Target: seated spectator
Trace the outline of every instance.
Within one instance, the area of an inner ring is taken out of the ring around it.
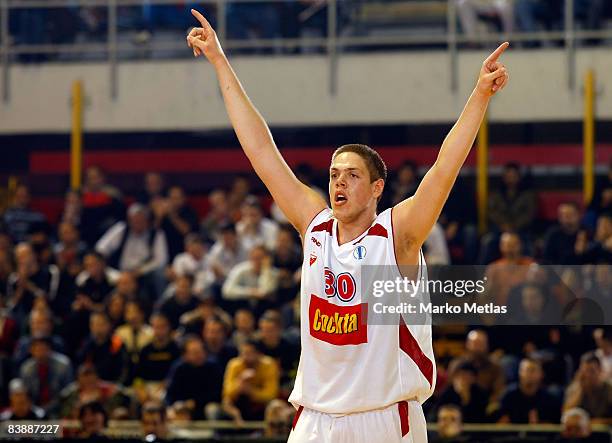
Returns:
[[[462,29],[465,34],[469,36],[471,41],[475,41],[478,34],[478,19],[482,18],[489,21],[493,20],[501,24],[501,31],[507,35],[513,33],[514,19],[513,3],[508,0],[453,0],[456,4],[457,11]]]
[[[87,363],[94,366],[99,377],[103,380],[120,383],[124,383],[127,379],[129,366],[129,357],[119,337],[113,336],[109,317],[102,311],[93,311],[90,316],[90,335],[85,342],[77,357],[79,364]]]
[[[542,385],[543,375],[542,366],[537,360],[526,358],[521,361],[519,368],[519,380],[518,385],[510,386],[502,396],[500,403],[499,418],[499,423],[528,424],[548,423],[552,424],[558,423],[560,418],[561,406],[560,402],[545,390]]]
[[[225,300],[245,302],[249,306],[262,308],[266,303],[270,304],[275,296],[278,285],[278,270],[271,265],[271,259],[265,247],[261,246],[255,246],[249,254],[249,260],[236,265],[230,272],[222,288],[222,293]]]
[[[166,412],[164,405],[158,402],[149,401],[143,405],[141,413],[141,424],[143,432],[144,440],[148,442],[159,441],[164,441],[168,439],[169,433],[167,425]]]
[[[145,322],[145,313],[141,302],[134,299],[127,301],[125,308],[125,324],[117,328],[114,335],[119,338],[129,355],[132,368],[138,365],[139,355],[142,349],[152,341],[153,335],[152,327]]]
[[[466,423],[483,423],[487,421],[487,405],[489,401],[489,397],[486,392],[477,384],[477,371],[473,364],[467,361],[457,364],[450,376],[450,384],[440,395],[437,402],[438,405],[454,404],[461,408],[463,418]]]
[[[160,270],[165,266],[168,260],[168,250],[165,236],[162,231],[151,227],[148,218],[148,212],[145,206],[136,203],[131,205],[128,211],[128,223],[118,222],[109,229],[96,244],[96,250],[104,256],[110,266],[121,271],[127,271],[135,273],[139,277],[143,277]]]
[[[36,298],[48,299],[51,300],[55,298],[57,289],[59,284],[59,271],[55,265],[47,266],[43,266],[39,265],[31,245],[27,243],[20,243],[15,248],[15,252],[16,270],[9,277],[7,287],[5,304],[9,309],[22,330],[25,326],[25,321],[33,307]]]
[[[538,326],[559,324],[560,318],[560,311],[558,306],[550,297],[545,287],[534,283],[527,283],[520,286],[520,292],[511,295],[508,304],[510,316],[507,324],[525,326],[529,325]],[[541,341],[541,335],[533,331],[526,331],[529,337],[528,341],[534,344],[538,341]],[[518,300],[514,300],[516,294]],[[519,333],[520,336],[524,335]]]
[[[245,250],[250,251],[255,245],[264,245],[268,250],[272,250],[275,246],[278,229],[277,223],[270,219],[264,217],[262,208],[259,199],[253,196],[249,196],[244,202],[241,208],[241,219],[236,225],[236,230],[238,234],[240,242]]]
[[[423,248],[425,259],[428,264],[433,266],[438,265],[450,265],[450,255],[447,244],[444,229],[440,223],[435,223],[424,243]]]
[[[509,295],[512,288],[520,284],[525,282],[529,266],[535,261],[530,257],[526,257],[522,255],[522,244],[520,236],[516,233],[512,232],[505,232],[500,236],[499,247],[501,254],[501,258],[493,262],[487,266],[485,274],[487,294],[491,294],[495,303],[500,306],[507,306]]]
[[[586,232],[582,231],[579,234],[575,246],[575,252],[577,256],[577,262],[581,264],[593,263],[594,264],[608,264],[612,263],[612,212],[603,213],[597,218],[595,234],[593,239],[589,242],[587,238]]]
[[[259,321],[259,327],[257,334],[259,341],[259,348],[262,353],[276,360],[281,371],[281,376],[280,381],[284,388],[288,390],[291,388],[296,374],[300,351],[298,344],[290,341],[282,335],[283,329],[282,320],[279,311],[268,310],[262,316]]]
[[[108,415],[101,403],[97,401],[91,401],[81,405],[79,409],[78,419],[79,419],[81,426],[78,436],[78,438],[90,440],[98,440],[105,439],[104,433],[108,420]]]
[[[105,410],[109,412],[129,408],[130,404],[130,399],[120,386],[110,381],[106,381],[100,380],[94,367],[88,364],[84,364],[78,368],[77,379],[60,392],[55,401],[51,409],[57,417],[67,419],[74,419],[78,418],[79,406],[93,400],[99,402],[104,406]]]
[[[33,337],[31,344],[30,351],[32,357],[26,360],[21,366],[19,372],[19,376],[23,381],[32,397],[33,401],[42,407],[47,406],[60,392],[64,388],[73,381],[73,373],[72,366],[69,359],[64,355],[53,351],[51,347],[51,341],[50,337]]]
[[[278,399],[271,400],[265,409],[264,418],[264,430],[263,437],[268,438],[287,438],[292,428],[292,423],[295,413],[295,409],[286,401]]]
[[[139,283],[134,273],[130,272],[121,272],[118,276],[116,282],[115,291],[111,295],[111,296],[116,294],[120,296],[125,300],[136,298],[138,298],[140,291]]]
[[[195,295],[193,291],[193,286],[194,278],[189,273],[179,277],[175,281],[174,286],[171,290],[171,295],[165,299],[161,299],[158,305],[158,310],[166,315],[170,322],[173,330],[179,327],[181,316],[197,308],[199,303],[199,299]]]
[[[55,261],[62,270],[72,266],[80,266],[80,262],[85,253],[86,249],[85,243],[80,240],[80,234],[76,225],[66,222],[62,222],[58,228],[58,242],[54,245],[53,249]]]
[[[237,175],[233,181],[230,190],[227,195],[227,199],[230,217],[233,222],[235,222],[241,218],[242,210],[244,202],[251,193],[251,185],[247,177],[243,175]]]
[[[14,192],[12,202],[4,212],[2,220],[6,231],[15,243],[24,242],[34,226],[46,223],[46,219],[44,215],[30,208],[31,199],[30,190],[28,186],[24,184],[18,184]]]
[[[590,416],[584,409],[578,408],[571,408],[564,412],[561,419],[562,430],[560,438],[559,438],[554,441],[573,441],[571,442],[580,441],[592,441],[588,438],[591,436],[591,429]]]
[[[593,333],[595,342],[597,346],[595,354],[600,360],[602,368],[602,375],[603,379],[612,381],[612,328],[608,327],[598,328]]]
[[[15,378],[9,384],[9,407],[0,413],[0,421],[19,421],[23,420],[28,421],[44,420],[46,417],[45,411],[41,408],[33,404],[25,384],[21,379]]]
[[[223,410],[239,423],[243,420],[262,420],[264,416],[264,411],[267,404],[278,395],[280,375],[277,363],[270,357],[263,355],[259,349],[259,345],[256,341],[248,340],[241,344],[239,351],[239,356],[233,359],[228,363],[223,382]]]
[[[183,335],[188,334],[201,334],[205,323],[210,319],[218,319],[225,325],[228,330],[231,329],[232,321],[231,316],[216,304],[214,297],[210,293],[206,293],[203,297],[199,297],[199,306],[194,310],[183,314],[180,318],[180,327],[178,332]]]
[[[563,408],[564,412],[577,407],[585,410],[592,418],[593,423],[612,424],[612,384],[607,380],[603,380],[601,362],[594,352],[588,352],[581,357],[580,364],[573,381],[566,390]]]
[[[231,339],[235,347],[239,348],[242,343],[250,339],[254,338],[255,332],[255,326],[256,324],[254,315],[252,311],[248,309],[238,309],[234,315],[234,331]]]
[[[209,208],[208,212],[202,222],[201,227],[207,241],[213,242],[218,240],[220,236],[220,228],[229,224],[232,222],[230,214],[228,201],[226,192],[220,189],[215,189],[208,195]]]
[[[59,336],[53,334],[53,320],[51,311],[44,309],[35,309],[31,311],[29,319],[29,326],[30,334],[20,337],[13,354],[13,361],[18,368],[27,358],[31,357],[30,350],[32,342],[34,337],[49,337],[51,344],[52,351],[62,354],[66,351],[63,339]]]
[[[420,181],[418,174],[418,168],[417,164],[411,161],[405,161],[396,172],[395,177],[389,184],[388,202],[386,203],[386,207],[392,207],[404,200],[414,195]]]
[[[140,398],[149,398],[160,399],[165,386],[166,377],[175,361],[179,359],[180,355],[180,349],[172,337],[172,332],[170,323],[167,317],[161,312],[157,312],[151,315],[150,321],[153,332],[153,336],[151,342],[143,347],[140,353],[134,376],[135,376],[134,385],[139,393]]]
[[[204,345],[208,358],[208,360],[218,365],[224,372],[228,362],[238,354],[236,348],[228,342],[227,338],[229,326],[219,317],[210,317],[204,324],[202,334]]]
[[[111,329],[115,330],[117,328],[125,323],[125,307],[127,298],[117,291],[115,291],[109,296],[104,310],[108,317],[111,324]]]
[[[74,310],[85,310],[89,311],[102,308],[105,300],[114,289],[120,276],[119,272],[107,266],[104,256],[97,252],[93,251],[86,254],[83,262],[84,266],[84,270],[77,276],[76,284],[77,295],[73,307]]]
[[[112,226],[120,220],[124,218],[124,208],[121,193],[115,188],[106,183],[106,176],[103,170],[96,166],[91,166],[85,170],[85,181],[81,197],[82,201],[82,206],[80,220],[80,226],[82,237],[89,247],[93,247],[101,236]]]
[[[536,215],[537,203],[535,194],[527,185],[525,180],[521,175],[520,166],[515,163],[508,163],[504,167],[499,188],[491,193],[488,203],[488,213],[491,232],[483,237],[480,263],[487,264],[499,257],[499,253],[497,249],[499,242],[499,236],[501,232],[515,232],[524,237],[528,236]]]
[[[221,399],[222,373],[218,365],[207,360],[207,356],[201,339],[193,334],[184,338],[182,359],[173,367],[168,377],[168,385],[165,399],[166,405],[172,405],[178,401],[185,401],[191,410],[194,419],[202,419],[208,415],[205,410],[210,411],[214,405],[219,403]]]
[[[199,229],[198,222],[198,217],[196,213],[187,203],[186,197],[182,188],[178,186],[174,186],[169,189],[167,198],[156,198],[151,203],[152,210],[154,217],[154,224],[156,228],[164,233],[167,244],[168,261],[172,261],[179,253],[183,251],[184,243],[184,237],[191,232],[195,232]]]
[[[550,228],[545,235],[543,258],[547,264],[576,264],[575,248],[580,226],[580,210],[576,203],[570,202],[559,204],[558,211],[558,225]]]
[[[298,292],[301,275],[301,267],[303,260],[301,249],[295,239],[295,229],[290,225],[282,225],[279,229],[275,248],[272,253],[273,259],[273,266],[279,270],[278,299],[280,304],[293,300]]]
[[[505,379],[502,367],[496,362],[492,358],[489,351],[489,341],[487,333],[482,330],[472,330],[467,335],[465,347],[466,351],[465,356],[453,360],[449,365],[449,378],[454,379],[454,370],[464,363],[470,363],[475,370],[476,374],[476,383],[484,392],[492,406],[496,404],[505,386]],[[467,423],[468,419],[464,413],[464,419]]]
[[[215,275],[216,283],[222,285],[230,271],[238,264],[246,260],[248,256],[237,235],[235,225],[231,224],[224,224],[219,227],[219,238],[212,247],[208,256],[210,266]]]
[[[187,274],[192,274],[195,278],[194,291],[199,294],[205,292],[214,280],[214,275],[209,266],[208,259],[206,255],[206,247],[201,236],[197,234],[192,233],[185,236],[185,251],[177,255],[174,260],[171,269],[173,278]]]
[[[433,439],[428,440],[432,443],[460,443],[470,441],[468,437],[463,434],[463,422],[461,410],[456,404],[444,404],[438,408],[437,419],[437,432]]]
[[[144,177],[144,189],[137,197],[137,201],[147,206],[149,206],[156,198],[164,198],[167,191],[164,177],[159,172],[147,172]]]

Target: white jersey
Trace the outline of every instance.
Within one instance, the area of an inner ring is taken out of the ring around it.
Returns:
[[[304,237],[304,262],[302,268],[301,295],[301,356],[294,388],[289,400],[295,405],[326,413],[342,415],[378,409],[406,400],[416,400],[422,403],[432,394],[435,384],[436,371],[432,345],[431,324],[408,325],[398,313],[392,325],[367,324],[362,314],[368,310],[361,293],[361,270],[364,265],[385,266],[393,272],[392,278],[401,277],[396,263],[390,209],[379,214],[368,230],[352,241],[339,245],[337,237],[337,221],[333,217],[331,209],[327,208],[318,214],[308,227]],[[419,279],[427,279],[423,256],[419,253]]]

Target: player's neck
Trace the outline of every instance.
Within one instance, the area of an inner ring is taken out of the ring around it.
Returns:
[[[376,213],[368,213],[364,212],[354,219],[350,220],[342,220],[338,219],[337,226],[338,228],[337,233],[338,243],[341,245],[355,239],[365,232],[372,224],[376,217]]]

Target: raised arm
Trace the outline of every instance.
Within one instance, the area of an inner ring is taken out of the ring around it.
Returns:
[[[413,263],[415,254],[424,242],[439,216],[462,166],[473,144],[491,97],[505,86],[509,78],[506,68],[498,59],[509,45],[506,41],[496,49],[483,63],[476,86],[456,123],[448,134],[444,141],[434,164],[425,175],[414,196],[397,204],[393,211],[393,221],[396,240],[396,251],[401,264]]]
[[[187,37],[187,41],[196,57],[204,55],[214,67],[222,93],[228,115],[242,147],[257,174],[264,183],[276,202],[292,224],[303,235],[311,219],[327,205],[324,199],[314,191],[298,180],[281,155],[275,144],[267,124],[249,99],[223,52],[215,32],[205,18],[197,11],[192,9],[192,13],[202,27],[193,28]]]

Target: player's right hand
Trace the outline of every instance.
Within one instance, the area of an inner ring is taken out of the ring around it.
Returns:
[[[191,9],[191,13],[199,22],[202,27],[194,27],[186,37],[188,46],[193,49],[193,53],[195,57],[203,55],[213,64],[214,64],[223,59],[225,56],[215,32],[210,24],[201,13],[194,9]]]

